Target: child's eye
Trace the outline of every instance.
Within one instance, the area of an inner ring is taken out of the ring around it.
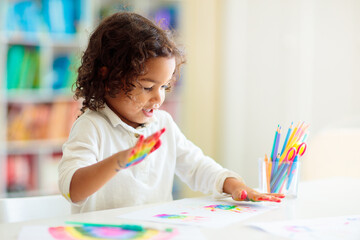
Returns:
[[[170,84],[165,84],[167,85],[162,85],[161,87],[166,90],[169,90],[170,88]]]
[[[146,91],[151,91],[152,89],[152,87],[144,87],[143,89]]]

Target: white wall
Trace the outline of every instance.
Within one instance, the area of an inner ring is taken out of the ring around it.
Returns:
[[[360,114],[360,15],[360,0],[294,0],[290,1],[284,0],[263,1],[259,0],[228,0],[224,2],[222,37],[223,59],[221,85],[221,108],[222,116],[219,128],[223,129],[219,143],[221,155],[224,159],[223,165],[240,173],[251,186],[257,187],[257,159],[265,154],[270,154],[275,131],[278,124],[282,126],[284,136],[291,122],[305,121],[309,124],[312,137],[331,125],[338,125],[356,119]],[[360,129],[360,122],[355,123]]]
[[[181,18],[182,30],[180,38],[185,48],[187,57],[187,62],[184,68],[183,76],[184,84],[181,84],[181,110],[179,115],[181,119],[179,124],[186,137],[192,141],[202,149],[205,154],[211,156],[220,162],[222,160],[217,157],[219,149],[218,140],[219,118],[219,88],[220,70],[219,68],[221,60],[218,56],[219,48],[219,40],[221,36],[219,32],[221,22],[219,18],[219,7],[221,7],[219,0],[183,0],[183,6]],[[188,197],[202,195],[199,193],[193,193],[183,183],[181,187],[182,197]]]
[[[221,61],[218,57],[219,38],[221,37],[219,33],[220,26],[219,11],[218,4],[220,0],[199,0],[195,1],[189,0],[185,0],[182,19],[183,21],[183,39],[187,57],[187,62],[184,68],[184,78],[185,82],[182,86],[182,96],[181,127],[185,135],[201,148],[207,155],[216,158],[218,148],[217,141],[217,134],[219,113],[218,111],[219,105],[218,101],[219,97],[219,66]]]

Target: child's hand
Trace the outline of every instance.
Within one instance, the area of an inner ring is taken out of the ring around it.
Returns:
[[[151,153],[157,149],[161,146],[161,142],[160,137],[165,131],[165,127],[145,139],[143,135],[140,136],[138,141],[131,151],[129,157],[125,160],[127,161],[120,163],[122,162],[118,161],[118,164],[121,169],[127,168],[131,166],[135,165],[139,163],[145,159],[147,155]]]
[[[285,197],[285,195],[276,193],[260,193],[250,188],[246,187],[246,189],[242,188],[236,189],[232,194],[232,198],[237,201],[250,201],[254,202],[261,201],[280,202],[281,202],[281,199]]]

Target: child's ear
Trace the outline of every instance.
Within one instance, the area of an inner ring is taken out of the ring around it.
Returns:
[[[108,75],[108,68],[104,66],[99,69],[99,73],[98,73],[102,80],[104,80]],[[106,85],[105,89],[108,93],[109,89]]]
[[[99,74],[103,80],[104,79],[108,76],[108,68],[104,66],[100,68],[99,70]]]

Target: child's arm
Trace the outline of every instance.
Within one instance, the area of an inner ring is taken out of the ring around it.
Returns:
[[[70,197],[73,202],[78,202],[87,198],[98,190],[107,182],[117,174],[120,170],[137,164],[144,160],[147,155],[159,148],[161,144],[160,137],[165,130],[166,129],[162,129],[145,139],[142,135],[139,139],[137,143],[134,147],[117,153],[107,158],[92,165],[78,169],[73,176],[70,185]]]
[[[266,201],[277,202],[281,202],[281,198],[282,198],[286,197],[282,194],[270,193],[260,193],[249,187],[245,185],[246,184],[240,181],[235,178],[226,178],[223,185],[223,192],[226,193],[231,194],[233,199],[239,201]]]

